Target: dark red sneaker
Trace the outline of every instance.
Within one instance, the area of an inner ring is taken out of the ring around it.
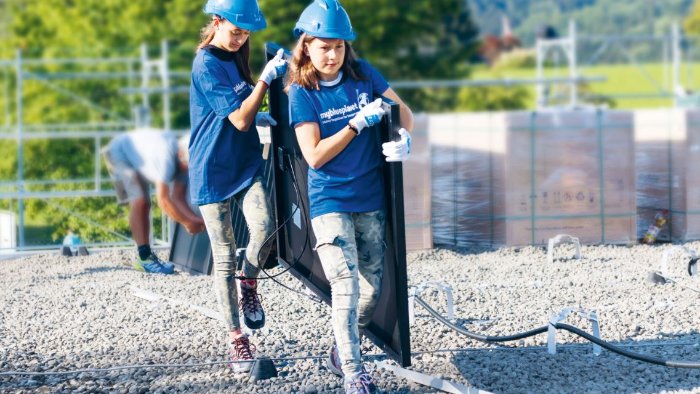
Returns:
[[[245,334],[236,339],[230,344],[229,351],[230,361],[229,366],[236,372],[248,372],[252,368],[254,361],[253,353],[256,351],[255,346],[250,344],[248,337]]]

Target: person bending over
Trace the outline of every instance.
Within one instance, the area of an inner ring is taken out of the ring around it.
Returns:
[[[114,181],[118,203],[130,205],[129,220],[132,236],[137,246],[138,256],[133,265],[137,270],[152,273],[173,274],[174,264],[162,261],[150,248],[150,214],[151,209],[150,184],[154,184],[157,204],[169,217],[183,225],[189,233],[194,234],[204,230],[204,221],[192,211],[186,199],[188,160],[188,146],[189,136],[182,137],[179,141],[173,133],[153,129],[146,128],[135,130],[115,137],[102,152],[109,171]]]

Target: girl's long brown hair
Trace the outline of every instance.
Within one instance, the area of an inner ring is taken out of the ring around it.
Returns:
[[[303,32],[300,37],[293,51],[288,80],[286,90],[292,84],[297,84],[306,89],[311,89],[320,90],[319,84],[320,78],[317,71],[312,64],[309,56],[304,53],[304,47],[316,38]],[[356,54],[348,41],[345,41],[345,57],[341,69],[344,74],[356,80],[364,80],[365,78],[360,72]]]
[[[250,55],[250,36],[244,44],[240,47],[238,51],[233,53],[233,59],[240,74],[247,83],[254,85],[251,71],[249,63]],[[225,20],[218,16],[214,16],[211,22],[201,29],[200,42],[196,48],[196,52],[210,44],[214,37],[216,32],[215,23],[218,19],[219,24]]]

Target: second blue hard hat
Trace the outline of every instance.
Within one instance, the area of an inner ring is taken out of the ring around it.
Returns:
[[[239,28],[251,31],[256,31],[264,29],[267,25],[264,17],[258,5],[257,0],[208,0],[204,8],[205,14],[217,15],[227,20]]]
[[[340,3],[336,0],[314,0],[302,13],[294,28],[294,34],[297,38],[303,33],[320,38],[330,38],[348,40],[354,40],[356,36],[347,13]]]

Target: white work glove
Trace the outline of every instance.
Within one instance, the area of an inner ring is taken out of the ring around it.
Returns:
[[[260,75],[259,80],[263,81],[269,86],[274,79],[281,77],[286,73],[288,67],[288,63],[283,58],[284,49],[280,48],[277,53],[276,56],[267,63]]]
[[[405,128],[401,128],[398,133],[401,137],[399,141],[392,141],[382,144],[382,152],[386,157],[386,162],[399,162],[407,160],[410,154],[411,144],[411,137],[409,132]]]
[[[357,129],[358,133],[366,127],[372,126],[380,121],[385,112],[381,107],[382,100],[379,98],[362,108],[349,122],[353,126]]]
[[[271,143],[271,133],[270,126],[276,126],[277,123],[273,117],[267,112],[258,112],[255,118],[256,122],[256,126],[261,144],[267,144]]]

